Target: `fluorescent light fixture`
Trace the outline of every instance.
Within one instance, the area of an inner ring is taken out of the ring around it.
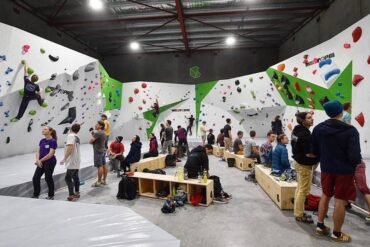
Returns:
[[[227,37],[225,43],[226,41],[226,44],[230,46],[235,44],[236,40],[234,37],[230,36],[231,37]]]
[[[97,10],[102,10],[103,8],[103,4],[102,0],[89,0],[89,6],[94,10],[99,11]]]
[[[130,48],[133,50],[138,50],[140,47],[139,43],[135,41],[130,43]]]

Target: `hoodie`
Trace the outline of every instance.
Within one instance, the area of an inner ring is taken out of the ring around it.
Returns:
[[[356,166],[362,161],[358,130],[352,126],[335,119],[328,119],[315,127],[312,134],[313,152],[320,160],[321,171],[329,173],[347,175],[354,174]]]
[[[318,158],[311,158],[306,156],[306,154],[313,153],[312,148],[311,133],[309,129],[301,125],[297,125],[293,130],[292,134],[291,143],[292,147],[293,159],[298,163],[302,165],[314,165],[318,163]]]
[[[286,170],[291,168],[288,156],[288,152],[285,144],[279,143],[278,143],[272,153],[272,169],[273,171],[278,173],[282,173]]]
[[[191,151],[186,162],[185,167],[187,170],[189,179],[190,178],[197,178],[199,172],[202,174],[203,170],[209,171],[209,162],[207,154],[205,149],[203,146],[199,146],[191,150]]]
[[[142,143],[140,142],[133,142],[132,144],[131,142],[131,147],[129,152],[125,160],[130,164],[134,163],[139,161],[141,157],[141,149]]]

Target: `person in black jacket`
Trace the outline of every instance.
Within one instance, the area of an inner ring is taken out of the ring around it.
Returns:
[[[214,145],[215,143],[215,137],[213,133],[213,129],[209,129],[209,134],[207,136],[207,143],[211,145]]]
[[[202,177],[204,169],[209,176],[209,163],[208,154],[212,154],[214,148],[209,143],[204,146],[199,146],[191,150],[190,154],[188,158],[184,167],[188,174],[188,178],[197,178],[200,173]],[[214,181],[214,203],[227,203],[227,200],[231,199],[231,195],[223,191],[220,181],[220,178],[216,176],[208,177]]]
[[[354,181],[354,175],[356,166],[362,162],[361,152],[358,131],[353,126],[346,124],[341,121],[343,113],[343,105],[339,102],[335,100],[324,103],[324,108],[326,113],[330,118],[315,127],[312,134],[313,150],[313,154],[319,158],[321,170],[321,181],[323,194],[319,203],[318,221],[315,233],[323,235],[330,233],[330,229],[324,225],[324,220],[327,213],[330,199],[334,194],[335,200],[335,205],[333,215],[334,227],[331,239],[340,242],[348,242],[352,240],[349,235],[341,231],[345,215],[345,207],[349,200],[354,200],[356,197],[356,191]]]
[[[124,172],[124,174],[128,171],[130,170],[130,165],[139,161],[141,157],[141,151],[142,143],[140,142],[140,138],[138,135],[134,135],[132,138],[131,146],[128,154],[125,158],[121,163],[121,170],[125,171]]]
[[[297,124],[293,130],[291,142],[294,162],[293,165],[297,172],[297,182],[298,182],[295,194],[294,205],[294,214],[296,221],[305,223],[312,224],[313,222],[311,215],[305,214],[304,209],[306,196],[310,193],[313,172],[316,168],[318,163],[318,159],[312,154],[312,150],[311,133],[309,129],[313,124],[313,117],[311,113],[307,112],[301,112],[296,115]]]
[[[282,120],[281,122],[280,117],[281,116],[277,115],[274,120],[276,121],[272,121],[271,124],[272,131],[278,136],[281,134],[283,134],[282,125]]]

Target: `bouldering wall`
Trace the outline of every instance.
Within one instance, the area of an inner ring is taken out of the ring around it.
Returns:
[[[290,137],[292,127],[296,124],[294,116],[298,109],[305,110],[314,111],[315,125],[328,118],[324,112],[322,106],[326,101],[336,99],[343,103],[348,102],[352,102],[352,125],[359,130],[362,153],[363,157],[370,157],[370,145],[368,141],[370,134],[370,127],[366,117],[370,115],[370,88],[367,84],[370,77],[370,15],[369,15],[348,28],[331,39],[321,44],[275,65],[267,70],[268,75],[287,106],[294,109],[287,110],[284,116],[284,122],[285,128]]]
[[[0,140],[2,147],[0,151],[0,158],[18,154],[28,153],[35,151],[42,136],[41,131],[43,126],[49,126],[56,129],[59,138],[58,142],[59,146],[63,146],[66,132],[74,122],[83,123],[85,127],[81,129],[81,142],[87,142],[89,136],[88,129],[94,125],[105,105],[101,91],[99,64],[97,60],[13,27],[0,23],[0,111],[1,115],[0,122]],[[45,100],[47,107],[40,107],[35,99],[30,102],[23,117],[16,122],[9,121],[17,114],[22,98],[22,93],[24,85],[24,76],[22,60],[26,60],[31,69],[30,74],[37,74],[39,78],[38,84],[41,90],[41,95]]]

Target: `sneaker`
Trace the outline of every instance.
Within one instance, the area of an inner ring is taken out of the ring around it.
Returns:
[[[97,181],[94,183],[93,183],[91,187],[100,187],[101,186],[101,182]]]
[[[107,182],[104,180],[102,180],[101,183],[101,185],[107,185]]]
[[[348,202],[346,206],[345,207],[346,210],[351,210],[352,209],[352,205],[351,202]]]
[[[223,199],[229,200],[232,199],[232,195],[222,191],[221,194]]]
[[[70,201],[74,201],[76,198],[75,199],[74,195],[71,195],[67,197],[67,200]]]
[[[33,196],[30,198],[35,199],[39,199],[39,196]]]
[[[365,224],[370,225],[370,215],[369,215],[365,217]]]
[[[44,198],[47,200],[54,200],[54,196],[48,196]]]
[[[215,198],[214,198],[213,202],[216,203],[221,204],[225,204],[229,202],[225,199],[221,197],[217,197]]]
[[[72,196],[77,199],[80,198],[80,194],[81,193],[77,192]]]

